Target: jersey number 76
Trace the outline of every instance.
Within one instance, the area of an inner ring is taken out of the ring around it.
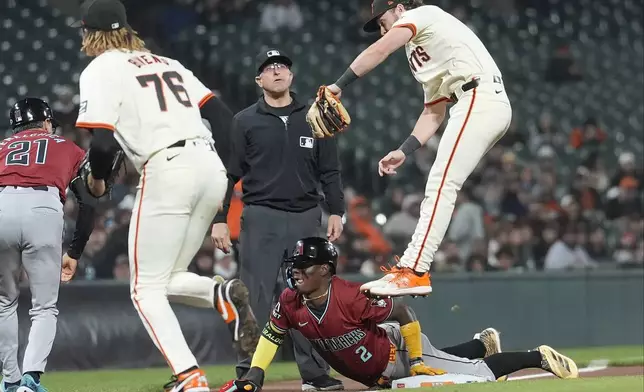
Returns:
[[[167,111],[167,102],[164,93],[163,85],[165,84],[179,103],[186,107],[192,107],[189,96],[186,90],[183,86],[183,78],[177,71],[168,71],[163,73],[159,76],[158,74],[149,74],[138,76],[137,79],[142,87],[149,87],[150,83],[153,83],[159,105],[160,110],[164,112]]]

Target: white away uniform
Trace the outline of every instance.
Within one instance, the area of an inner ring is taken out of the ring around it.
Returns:
[[[83,72],[80,78],[81,103],[76,127],[89,128],[106,128],[114,130],[116,139],[141,175],[130,224],[129,249],[132,300],[150,336],[175,374],[198,365],[183,336],[178,322],[167,299],[195,306],[214,308],[214,280],[187,272],[187,268],[201,245],[212,221],[224,198],[227,182],[225,167],[214,149],[212,135],[202,121],[199,107],[214,95],[194,75],[177,61],[145,52],[110,50],[96,57]]]
[[[409,65],[415,78],[423,87],[426,106],[449,100],[452,94],[459,100],[450,109],[448,123],[440,142],[436,159],[430,171],[417,227],[399,265],[421,272],[428,271],[434,255],[446,232],[452,215],[458,191],[484,155],[505,133],[510,123],[512,114],[511,107],[503,85],[501,73],[495,62],[479,38],[464,24],[448,13],[435,6],[423,6],[404,12],[401,18],[393,24],[394,28],[409,28],[414,35],[405,47]],[[464,93],[460,87],[475,78],[479,80],[479,86]]]

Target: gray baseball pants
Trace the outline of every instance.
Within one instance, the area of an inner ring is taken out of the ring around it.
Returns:
[[[426,335],[422,334],[423,357],[424,363],[430,367],[440,369],[450,373],[469,375],[487,378],[490,381],[495,381],[496,379],[493,373],[483,359],[469,359],[457,357],[444,352],[434,347],[430,342]],[[389,365],[384,375],[393,380],[410,376],[409,356],[403,339],[401,334],[400,327],[397,323],[386,323],[378,325],[385,330],[391,342],[397,348],[396,363]]]
[[[13,186],[0,189],[0,358],[4,380],[11,383],[19,381],[24,372],[44,372],[56,333],[56,327],[58,311],[56,307],[60,281],[62,254],[63,220],[63,208],[57,188],[49,187],[47,191]],[[19,292],[19,280],[22,268],[26,271],[32,296],[32,307],[29,312],[32,323],[23,360],[22,373],[18,363],[18,346],[19,342],[17,309]]]
[[[274,294],[279,293],[285,287],[276,287],[280,273],[285,249],[291,254],[297,241],[302,238],[320,235],[321,209],[317,207],[300,213],[282,211],[262,206],[246,205],[243,210],[239,243],[240,263],[240,279],[249,287],[250,303],[260,328],[265,325],[276,300]],[[299,331],[291,330],[289,334],[293,342],[295,358],[302,379],[307,381],[329,373],[330,368]],[[250,359],[246,358],[237,367],[238,376],[250,368]]]

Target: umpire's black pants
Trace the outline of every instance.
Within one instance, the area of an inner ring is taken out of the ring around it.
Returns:
[[[265,325],[276,299],[273,294],[281,292],[282,287],[276,288],[281,269],[285,248],[291,253],[297,241],[302,238],[319,235],[321,220],[321,209],[317,207],[306,211],[297,213],[282,211],[262,206],[246,205],[243,210],[241,218],[241,228],[239,240],[240,277],[250,290],[250,304],[257,319],[260,330]],[[306,381],[329,373],[329,366],[312,347],[299,331],[291,331],[290,336],[293,342],[295,357],[302,379]],[[239,363],[237,369],[239,377],[251,366],[248,357]]]

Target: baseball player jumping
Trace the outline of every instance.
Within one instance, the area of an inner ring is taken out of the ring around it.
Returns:
[[[105,193],[105,178],[109,175],[114,153],[121,147],[141,176],[132,213],[128,243],[131,274],[131,295],[133,303],[149,335],[172,370],[173,377],[165,390],[175,392],[209,392],[208,383],[184,337],[168,300],[199,307],[218,309],[232,330],[236,341],[244,351],[251,351],[260,333],[248,304],[248,291],[241,281],[235,280],[223,283],[188,272],[187,268],[202,244],[211,223],[224,198],[227,186],[226,170],[215,148],[211,132],[202,121],[202,117],[210,122],[212,133],[225,137],[217,141],[219,154],[229,148],[225,136],[229,130],[220,128],[220,114],[227,109],[192,73],[175,60],[150,53],[143,42],[127,23],[125,7],[117,0],[85,1],[81,7],[81,21],[75,25],[82,28],[82,51],[94,58],[80,76],[80,107],[77,127],[91,129],[93,133],[89,154],[88,186],[94,195]]]
[[[436,6],[423,4],[421,0],[373,0],[372,17],[364,26],[366,32],[381,32],[382,37],[358,56],[342,76],[326,89],[338,97],[344,88],[376,67],[395,51],[404,45],[411,72],[424,89],[424,108],[412,133],[398,149],[390,152],[379,163],[379,175],[393,175],[409,154],[426,144],[444,120],[448,103],[452,103],[449,120],[439,145],[437,156],[429,174],[419,220],[411,241],[399,262],[380,279],[363,285],[362,289],[376,296],[427,295],[432,291],[428,269],[448,227],[458,191],[484,155],[505,133],[513,114],[504,87],[500,70],[482,42],[465,24]]]
[[[359,284],[347,281],[335,276],[338,254],[334,245],[322,238],[310,237],[298,241],[291,257],[286,258],[286,282],[292,287],[283,291],[264,329],[252,360],[252,367],[243,379],[230,381],[219,390],[223,392],[243,391],[252,392],[261,390],[265,373],[288,329],[298,330],[309,340],[329,365],[341,374],[370,388],[389,388],[392,380],[410,376],[452,373],[474,376],[486,381],[493,381],[519,370],[529,368],[538,368],[548,371],[561,378],[577,378],[578,372],[575,362],[547,346],[541,346],[531,352],[501,352],[498,332],[491,328],[484,330],[477,339],[442,350],[435,348],[423,334],[413,311],[402,302],[391,299],[371,299],[361,292]]]
[[[90,196],[79,175],[86,153],[73,142],[53,133],[57,125],[48,103],[36,98],[26,98],[15,103],[10,112],[10,121],[14,135],[0,142],[0,362],[2,366],[3,379],[0,383],[0,392],[26,391],[46,392],[40,383],[40,376],[44,372],[56,332],[58,310],[57,303],[60,280],[69,281],[73,277],[79,259],[93,229],[96,199]],[[19,280],[22,268],[26,271],[32,296],[32,307],[29,313],[32,321],[21,372],[18,363],[18,324],[17,311],[19,291]],[[62,255],[63,225],[63,207],[68,186],[76,196],[79,208],[73,239],[66,254]]]

